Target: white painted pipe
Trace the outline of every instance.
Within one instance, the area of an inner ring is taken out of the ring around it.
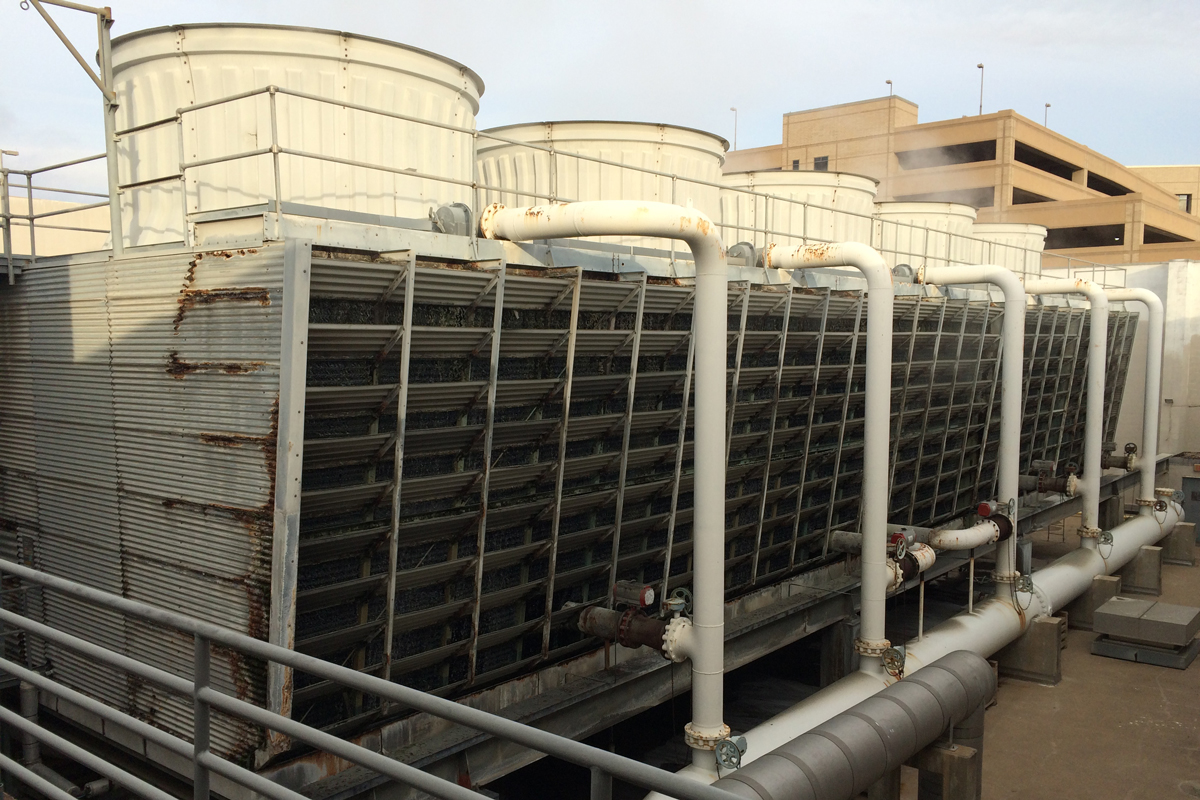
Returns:
[[[772,244],[766,248],[763,258],[764,267],[789,270],[819,267],[848,266],[857,268],[866,279],[868,288],[866,373],[862,497],[862,532],[861,637],[858,644],[861,670],[885,675],[878,655],[889,646],[885,633],[885,608],[889,577],[887,563],[887,517],[889,501],[889,478],[893,311],[894,288],[892,275],[882,256],[871,247],[856,242],[785,247]]]
[[[1014,273],[1000,265],[927,267],[923,271],[924,283],[939,285],[990,283],[1003,291],[1005,301],[1002,328],[1000,436],[997,470],[997,498],[1002,505],[1010,503],[1015,514],[1020,478],[1020,441],[1023,411],[1023,386],[1026,297],[1025,287]],[[1016,576],[1016,549],[1017,539],[1015,535],[997,548],[995,575],[1002,580],[1013,580]]]
[[[1142,546],[1153,544],[1169,533],[1183,517],[1182,507],[1169,501],[1167,511],[1154,516],[1136,516],[1113,529],[1113,546],[1095,550],[1078,548],[1033,574],[1033,593],[1016,592],[991,599],[976,606],[972,613],[962,612],[925,633],[920,640],[910,640],[905,647],[905,675],[909,675],[954,651],[966,650],[987,658],[1020,636],[1033,618],[1053,613],[1089,589],[1095,576],[1114,573],[1135,557]],[[890,676],[856,671],[745,733],[748,746],[742,760],[744,764],[761,757],[882,690],[896,680]],[[691,766],[678,773],[710,784],[717,776]],[[656,800],[665,800],[662,795],[650,794]]]
[[[995,521],[985,520],[974,525],[959,529],[937,529],[930,532],[925,540],[932,548],[943,550],[970,550],[988,543],[997,541],[1001,533],[1001,528]]]
[[[1159,417],[1161,402],[1161,377],[1165,321],[1162,301],[1154,292],[1141,288],[1107,289],[1107,296],[1110,301],[1137,301],[1146,305],[1149,311],[1146,348],[1146,368],[1144,394],[1144,413],[1141,452],[1137,462],[1140,475],[1139,497],[1140,513],[1147,516],[1153,513]]]
[[[1104,289],[1093,282],[1080,279],[1030,279],[1024,287],[1028,294],[1049,295],[1082,294],[1091,302],[1091,312],[1088,355],[1083,476],[1080,482],[1080,493],[1083,497],[1081,536],[1081,547],[1095,549],[1097,545],[1104,418],[1104,397],[1107,360],[1108,297]]]
[[[696,385],[694,461],[693,584],[692,646],[688,648],[692,666],[692,719],[685,729],[685,737],[693,749],[693,762],[705,770],[715,770],[713,751],[716,743],[730,734],[723,720],[723,677],[725,546],[724,530],[726,461],[725,457],[727,325],[727,264],[717,227],[700,211],[663,203],[632,201],[592,201],[509,209],[494,203],[481,214],[480,231],[486,238],[519,241],[602,235],[637,235],[682,239],[692,251],[696,270],[695,319],[695,365]]]

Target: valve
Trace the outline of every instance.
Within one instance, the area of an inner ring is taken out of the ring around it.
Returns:
[[[679,587],[673,590],[668,600],[664,604],[671,613],[689,615],[691,614],[693,605],[691,591],[684,587]]]
[[[901,561],[906,555],[908,551],[908,539],[903,533],[897,532],[891,535],[890,539],[890,543],[894,551],[894,560]]]
[[[613,598],[616,605],[621,605],[640,608],[648,607],[654,604],[655,598],[655,592],[653,587],[633,581],[617,581],[613,588]]]
[[[895,647],[888,647],[881,655],[881,662],[885,669],[899,680],[903,678],[905,663],[905,655],[903,651]]]
[[[1099,545],[1106,546],[1110,546],[1113,544],[1114,540],[1112,532],[1107,530],[1103,530],[1099,532],[1097,539]]]
[[[735,770],[741,767],[742,758],[747,750],[748,744],[745,736],[734,734],[717,742],[715,749],[716,758],[718,765],[727,770]]]
[[[1030,594],[1032,594],[1034,590],[1032,576],[1028,575],[1018,575],[1014,583],[1015,591]]]
[[[1128,455],[1136,455],[1138,451],[1138,447],[1136,443],[1132,442],[1127,442],[1124,447],[1124,452]]]

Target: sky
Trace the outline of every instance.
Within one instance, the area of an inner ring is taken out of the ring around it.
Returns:
[[[479,127],[543,120],[622,119],[672,123],[711,131],[733,141],[735,106],[740,149],[779,143],[783,113],[885,95],[891,78],[896,93],[918,104],[921,122],[979,113],[980,62],[984,62],[983,112],[1010,108],[1039,122],[1049,102],[1049,127],[1126,164],[1200,164],[1200,0],[1010,0],[941,0],[806,2],[779,0],[613,0],[591,3],[542,0],[507,0],[503,2],[431,1],[273,0],[112,0],[115,36],[147,27],[199,21],[262,22],[330,28],[395,40],[456,59],[476,71],[487,85],[478,118]],[[0,1],[0,147],[21,152],[5,166],[29,168],[103,151],[100,94],[33,9],[21,10],[17,0]],[[46,6],[89,59],[95,52],[95,22],[80,12]]]

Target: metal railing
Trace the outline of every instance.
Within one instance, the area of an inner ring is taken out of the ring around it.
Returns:
[[[975,254],[981,263],[1012,263],[1017,273],[1039,274],[1045,258],[1058,262],[1048,269],[1066,269],[1069,274],[1096,276],[1106,285],[1124,285],[1124,271],[1095,262],[897,220],[881,219],[874,214],[855,211],[629,164],[596,156],[559,150],[551,144],[536,144],[467,127],[332,99],[272,85],[177,109],[175,114],[117,131],[115,136],[132,144],[134,136],[175,125],[178,169],[170,173],[117,184],[108,195],[92,192],[76,192],[32,186],[32,175],[106,157],[99,155],[36,170],[8,172],[25,176],[30,214],[13,216],[7,209],[7,187],[2,193],[6,205],[2,211],[6,232],[11,219],[24,220],[30,229],[30,259],[37,260],[34,230],[38,219],[106,205],[101,202],[40,214],[32,214],[33,190],[70,193],[101,198],[178,181],[182,189],[180,206],[181,242],[187,243],[191,215],[219,209],[189,209],[187,179],[190,170],[254,158],[271,158],[272,194],[276,210],[282,209],[283,198],[281,157],[305,159],[412,179],[434,181],[471,190],[475,213],[483,207],[485,192],[549,202],[566,202],[579,199],[563,196],[558,187],[559,159],[572,159],[670,180],[670,202],[677,203],[680,182],[752,199],[753,219],[748,225],[713,220],[723,230],[744,232],[792,245],[835,241],[810,228],[810,216],[824,215],[834,220],[871,228],[868,243],[895,261],[912,260],[932,265],[962,263],[964,253]],[[447,131],[472,139],[472,180],[432,174],[410,168],[394,167],[284,146],[279,138],[279,95]],[[188,161],[184,153],[184,121],[188,115],[265,95],[269,97],[270,146]],[[479,180],[478,141],[487,140],[547,154],[550,159],[546,190],[494,185]],[[781,229],[772,219],[781,217],[777,204],[796,211],[800,219],[800,230]],[[11,250],[6,236],[6,255],[11,265]],[[669,257],[673,263],[677,257],[672,243]],[[96,229],[69,228],[105,232]]]
[[[268,663],[279,663],[415,711],[420,711],[592,770],[593,800],[609,796],[612,777],[683,800],[735,800],[734,794],[534,727],[268,643],[225,628],[0,559],[0,572],[17,578],[25,588],[42,587],[194,638],[193,679],[189,680],[42,623],[7,608],[0,608],[0,622],[9,631],[16,629],[193,700],[193,739],[191,743],[72,689],[6,657],[0,658],[0,670],[118,726],[191,762],[195,800],[209,799],[211,776],[215,774],[273,800],[305,800],[303,795],[216,755],[210,749],[210,722],[213,709],[291,738],[408,786],[446,800],[473,800],[484,795],[371,750],[214,689],[209,683],[213,645]],[[139,796],[156,800],[173,800],[170,795],[8,709],[0,707],[0,724],[26,734]],[[0,753],[0,767],[39,789],[22,767]],[[59,800],[71,796],[61,792],[49,795]]]

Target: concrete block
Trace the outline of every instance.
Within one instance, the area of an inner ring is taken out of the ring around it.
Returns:
[[[1120,597],[1114,597],[1095,610],[1093,628],[1095,632],[1120,639],[1133,640],[1141,639],[1140,619],[1155,603],[1149,600]]]
[[[932,781],[941,783],[941,793],[918,786],[918,796],[940,797],[944,800],[979,800],[978,787],[980,783],[981,754],[973,748],[962,745],[953,745],[946,742],[938,742],[922,750],[914,760],[919,768],[919,782]]]
[[[1196,535],[1194,523],[1177,523],[1173,530],[1164,541],[1164,550],[1163,559],[1164,563],[1188,566],[1195,566]]]
[[[1098,526],[1104,530],[1111,530],[1121,524],[1124,520],[1124,514],[1123,499],[1119,496],[1112,496],[1101,500],[1099,504],[1098,519]]]
[[[1038,617],[1031,621],[1023,635],[1000,651],[996,657],[1001,675],[1048,685],[1055,685],[1061,681],[1061,642],[1067,621],[1060,617]]]
[[[1122,579],[1122,593],[1142,594],[1156,596],[1161,595],[1162,579],[1161,575],[1163,547],[1147,545],[1140,548],[1139,554],[1119,572]]]
[[[95,714],[80,707],[66,700],[59,698],[58,713],[81,726],[89,729],[96,733],[103,733],[103,719]]]
[[[1090,589],[1066,607],[1069,627],[1082,630],[1093,630],[1094,611],[1108,600],[1118,595],[1121,590],[1121,577],[1117,576],[1098,576],[1094,578]]]
[[[1182,647],[1188,645],[1200,630],[1200,608],[1163,603],[1155,603],[1140,619],[1140,636],[1142,640],[1169,647]]]

